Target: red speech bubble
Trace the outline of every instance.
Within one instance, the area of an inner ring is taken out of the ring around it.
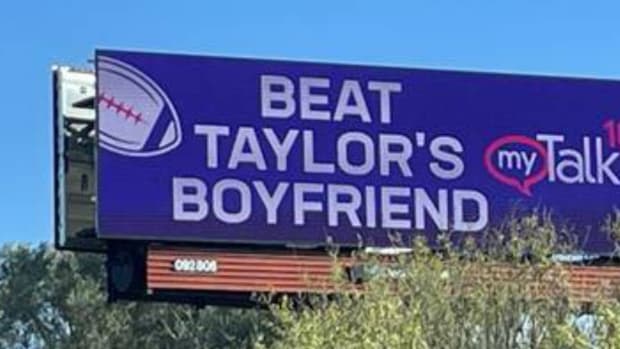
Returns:
[[[491,175],[495,179],[502,183],[513,187],[526,196],[532,196],[531,187],[535,184],[545,179],[548,173],[547,160],[547,153],[543,145],[538,142],[534,139],[523,135],[507,135],[497,139],[487,146],[484,153],[484,164],[487,170]],[[502,173],[495,165],[492,159],[492,155],[499,149],[508,144],[516,144],[525,145],[534,149],[538,154],[543,164],[540,169],[523,179],[515,178]]]

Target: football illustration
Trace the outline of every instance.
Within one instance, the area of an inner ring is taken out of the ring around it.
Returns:
[[[178,115],[173,105],[165,93],[155,82],[142,72],[128,64],[112,58],[98,56],[97,73],[98,93],[97,100],[99,145],[103,148],[122,155],[144,157],[160,155],[173,149],[181,143],[181,129]]]

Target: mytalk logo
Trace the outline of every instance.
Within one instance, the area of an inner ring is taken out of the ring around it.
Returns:
[[[620,185],[619,173],[620,167],[617,161],[620,156],[619,147],[610,137],[607,141],[602,136],[582,136],[578,146],[569,146],[565,135],[557,134],[537,134],[535,138],[528,137],[523,135],[509,135],[498,138],[492,142],[486,147],[484,157],[484,166],[491,176],[498,181],[514,188],[526,196],[533,196],[533,186],[543,181],[550,183],[560,183],[566,185]]]
[[[528,196],[532,195],[531,187],[535,184],[543,180],[548,174],[548,169],[545,163],[547,156],[546,149],[538,142],[534,139],[526,136],[518,135],[508,135],[497,139],[490,144],[485,150],[484,161],[485,167],[492,177],[502,183],[515,188],[524,195]]]
[[[98,97],[97,95],[99,145],[107,150],[123,155],[135,157],[149,157],[163,154],[177,147],[180,143],[182,138],[179,118],[174,106],[162,89],[149,77],[134,67],[130,65],[113,58],[99,56],[97,61],[98,77]]]

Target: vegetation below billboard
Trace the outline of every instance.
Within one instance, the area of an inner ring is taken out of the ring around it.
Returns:
[[[81,253],[59,252],[49,247],[4,246],[0,252],[0,346],[15,348],[124,348],[139,347],[162,348],[326,348],[359,348],[378,347],[401,348],[559,348],[620,347],[620,338],[617,328],[620,317],[619,293],[603,295],[594,290],[585,304],[572,298],[565,272],[570,266],[554,261],[548,253],[557,230],[551,223],[534,216],[511,222],[514,233],[508,245],[491,253],[482,253],[477,249],[469,249],[469,254],[453,251],[448,240],[441,254],[433,253],[422,240],[417,240],[410,254],[397,256],[398,268],[388,272],[375,272],[365,279],[363,291],[335,273],[333,282],[339,286],[338,293],[274,299],[267,292],[256,296],[261,308],[245,310],[134,302],[106,303],[101,256]],[[497,264],[511,267],[516,272],[498,282],[492,276]],[[369,269],[381,270],[383,263],[370,255],[365,257]],[[613,266],[592,267],[602,275],[608,270],[618,270]],[[529,258],[523,259],[523,250],[530,251]],[[532,281],[540,287],[532,289]]]

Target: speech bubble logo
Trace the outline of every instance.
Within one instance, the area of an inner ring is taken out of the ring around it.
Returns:
[[[538,142],[534,139],[523,135],[507,135],[497,139],[487,146],[484,153],[484,163],[485,167],[492,177],[502,183],[513,187],[526,196],[532,196],[531,186],[545,179],[548,173],[547,160],[547,152],[543,145]],[[509,144],[526,146],[533,149],[538,155],[541,164],[540,169],[521,179],[504,173],[498,168],[493,160],[493,156],[497,151]]]

